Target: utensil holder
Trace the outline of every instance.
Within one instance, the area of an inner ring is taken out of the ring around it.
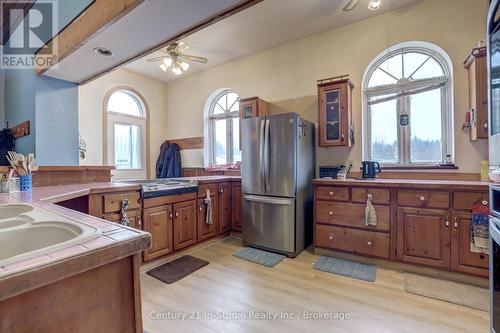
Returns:
[[[22,192],[31,191],[32,189],[32,175],[30,174],[31,175],[20,176],[20,189]]]
[[[18,177],[12,177],[9,182],[8,191],[10,193],[15,193],[20,191],[20,178]]]

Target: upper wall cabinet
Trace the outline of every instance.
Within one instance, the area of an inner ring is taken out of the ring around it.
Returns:
[[[241,148],[241,132],[242,134],[241,128],[242,120],[245,119],[263,116],[267,116],[269,112],[269,103],[263,100],[258,97],[252,97],[248,98],[240,99],[239,106],[239,110],[240,120],[239,124],[240,128],[239,132],[240,134],[240,150]]]
[[[480,139],[488,139],[488,95],[487,72],[486,47],[473,48],[463,65],[468,70],[468,91],[469,109],[472,115],[470,131],[470,140],[473,141]]]
[[[324,80],[318,81],[318,116],[319,138],[319,146],[323,147],[346,146],[351,147],[352,141],[350,133],[352,109],[352,90],[355,86],[347,78],[342,80]]]
[[[57,58],[56,66],[48,68],[37,68],[37,73],[76,83],[84,83],[101,76],[121,66],[185,37],[190,34],[251,6],[263,0],[220,0],[216,1],[188,0],[151,1],[143,0],[95,0],[79,17],[74,20],[48,43],[48,47],[40,50],[49,49],[51,45]],[[36,59],[45,58],[41,50]]]

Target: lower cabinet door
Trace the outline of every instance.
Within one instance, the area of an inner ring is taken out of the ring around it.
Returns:
[[[450,268],[450,228],[449,211],[442,210],[411,208],[399,208],[397,215],[397,243],[398,241],[397,251],[398,259],[409,263],[413,263],[443,268]]]
[[[214,197],[212,197],[212,224],[207,224],[207,206],[204,199],[198,199],[197,224],[197,238],[198,242],[200,242],[217,236],[218,230],[218,218],[217,220],[218,213],[217,200],[213,200]]]
[[[225,233],[231,231],[232,225],[232,221],[231,212],[232,208],[231,203],[231,183],[220,183],[219,186],[219,234]]]
[[[231,197],[232,205],[232,230],[236,231],[241,232],[242,228],[241,221],[241,205],[242,195],[241,184],[233,184],[232,187],[232,199]]]
[[[152,247],[144,252],[144,262],[164,255],[173,252],[172,239],[172,234],[173,230],[172,219],[173,215],[172,210],[172,205],[167,205],[158,207],[146,209],[143,210],[144,218],[143,229],[151,234],[152,238]]]
[[[130,226],[131,227],[138,229],[143,229],[142,225],[141,212],[140,210],[129,210],[131,211],[127,211],[127,214]],[[103,216],[103,220],[104,219],[108,221],[117,223],[121,223],[122,219],[122,215],[120,214],[107,214]]]
[[[196,200],[184,201],[186,202],[177,203],[173,205],[174,216],[173,221],[173,245],[174,251],[182,249],[196,243],[196,236],[197,238],[196,229],[197,220],[196,217],[196,211],[197,205]]]
[[[471,231],[472,217],[470,213],[453,213],[452,222],[453,222],[452,229],[452,269],[460,272],[488,277],[489,259],[489,255],[484,253],[471,252]]]
[[[318,224],[316,225],[315,246],[359,254],[367,255],[375,257],[389,258],[389,248],[390,246],[388,233],[376,232],[332,226]]]

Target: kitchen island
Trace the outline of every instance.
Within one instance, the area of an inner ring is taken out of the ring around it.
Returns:
[[[71,185],[52,187],[35,187],[32,192],[23,192],[11,194],[0,194],[0,204],[25,203],[34,205],[75,220],[99,228],[102,232],[97,238],[66,248],[4,266],[0,268],[0,332],[15,332],[129,332],[142,333],[142,324],[140,286],[140,275],[141,253],[151,245],[151,237],[148,233],[90,216],[55,204],[55,203],[101,192],[138,190],[137,185],[106,182],[102,183]]]

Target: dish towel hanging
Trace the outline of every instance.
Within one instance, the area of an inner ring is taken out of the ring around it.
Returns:
[[[367,198],[366,206],[365,210],[364,223],[365,226],[376,226],[377,224],[377,217],[375,209],[372,204],[372,195],[368,193]]]
[[[489,253],[489,207],[486,205],[477,205],[472,208],[473,213],[472,216],[471,230],[470,251],[474,253]]]
[[[126,212],[128,209],[129,205],[129,201],[126,199],[121,201],[121,214],[122,218],[121,219],[120,224],[130,227],[130,222],[128,216]]]
[[[213,224],[212,209],[212,200],[210,196],[210,190],[207,189],[206,192],[206,197],[204,200],[204,201],[206,205],[206,216],[205,223],[209,225]]]

